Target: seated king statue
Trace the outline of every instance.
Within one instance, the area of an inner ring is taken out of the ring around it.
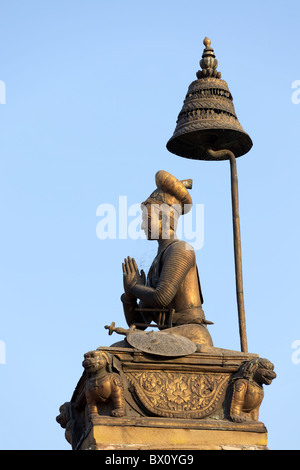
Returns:
[[[192,200],[188,190],[192,188],[192,180],[185,180],[181,181],[165,171],[158,171],[155,178],[157,188],[152,193],[142,204],[142,223],[141,228],[145,233],[148,240],[156,240],[158,244],[158,251],[146,277],[144,272],[139,270],[134,258],[127,257],[122,265],[124,286],[124,292],[121,298],[123,305],[125,318],[129,327],[134,326],[140,330],[144,330],[149,326],[155,325],[159,330],[182,336],[187,338],[197,345],[213,347],[212,340],[206,325],[213,323],[206,320],[202,306],[203,300],[194,249],[191,245],[177,238],[176,229],[179,217],[190,211],[192,207]]]

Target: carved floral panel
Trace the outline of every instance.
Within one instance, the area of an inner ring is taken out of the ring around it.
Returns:
[[[145,408],[155,415],[174,418],[203,418],[210,415],[220,407],[224,396],[229,379],[229,375],[215,374],[185,373],[154,371],[147,372],[127,372],[127,376],[135,391],[138,398]]]

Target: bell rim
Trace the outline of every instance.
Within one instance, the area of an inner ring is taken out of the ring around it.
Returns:
[[[248,153],[251,149],[253,145],[251,137],[242,130],[230,128],[217,129],[213,127],[210,129],[199,129],[188,133],[189,137],[198,136],[210,132],[228,133],[229,131],[232,135],[236,135],[236,138],[232,144],[228,145],[222,143],[223,139],[217,139],[209,145],[204,144],[202,145],[193,145],[184,139],[185,133],[174,134],[169,140],[166,145],[168,151],[178,156],[185,158],[197,160],[217,161],[226,160],[230,157],[225,156],[220,158],[214,158],[207,156],[207,150],[211,149],[215,151],[224,149],[229,150],[234,154],[236,158],[240,157]]]

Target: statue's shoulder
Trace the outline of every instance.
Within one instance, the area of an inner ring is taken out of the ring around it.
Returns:
[[[195,253],[194,249],[191,245],[186,242],[182,240],[176,240],[168,246],[167,250],[168,254],[175,253],[180,253],[182,257],[183,256],[190,259],[194,260],[195,258]]]

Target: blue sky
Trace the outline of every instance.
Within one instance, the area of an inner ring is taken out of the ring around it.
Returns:
[[[0,79],[6,86],[6,103],[0,105],[0,186],[1,196],[0,341],[5,347],[5,364],[0,364],[0,449],[70,449],[63,432],[55,420],[59,406],[70,398],[82,372],[81,362],[85,352],[112,343],[103,325],[115,321],[118,326],[125,326],[120,298],[122,291],[121,261],[128,255],[135,256],[139,264],[146,269],[155,253],[157,243],[144,240],[118,239],[99,240],[95,231],[98,223],[97,208],[104,203],[118,207],[119,196],[126,196],[129,205],[143,201],[153,190],[156,170],[167,170],[180,179],[193,178],[194,184],[191,193],[194,203],[204,206],[204,245],[196,253],[203,291],[205,316],[215,323],[210,330],[215,346],[240,350],[235,293],[229,170],[228,162],[202,162],[186,160],[170,154],[166,148],[188,87],[198,70],[205,36],[210,37],[219,63],[218,69],[230,87],[238,119],[255,144],[250,152],[237,161],[238,167],[245,302],[249,351],[273,361],[278,377],[266,391],[259,418],[267,425],[270,449],[300,449],[298,396],[300,367],[296,344],[300,340],[299,315],[299,173],[300,109],[292,84],[300,78],[299,56],[300,46],[299,25],[300,5],[297,0],[216,1],[212,4],[193,0],[135,1],[74,0],[22,1],[1,1],[0,30]]]

